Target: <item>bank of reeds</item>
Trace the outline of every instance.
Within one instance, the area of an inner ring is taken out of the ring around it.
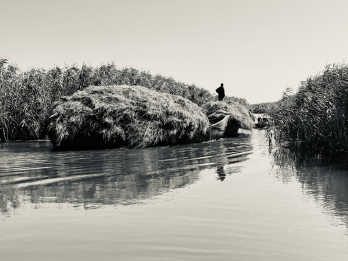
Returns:
[[[297,93],[293,94],[288,90],[284,93],[282,98],[269,112],[271,119],[271,130],[274,134],[275,139],[280,142],[287,141],[309,147],[317,151],[335,153],[348,151],[348,138],[347,134],[348,120],[348,64],[342,64],[340,65],[327,65],[321,73],[302,82]]]
[[[262,113],[267,114],[270,109],[274,106],[274,102],[267,102],[263,103],[253,104],[249,105],[249,106],[252,113]]]
[[[197,105],[190,101],[179,96],[159,92],[140,86],[124,86],[91,86],[75,93],[71,96],[62,97],[59,101],[55,103],[48,115],[46,123],[49,137],[56,148],[95,148],[118,147],[146,147],[158,145],[170,145],[203,141],[209,124],[208,119]]]
[[[249,130],[254,126],[254,123],[249,113],[248,109],[249,108],[244,105],[238,102],[230,101],[224,102],[226,101],[212,101],[203,105],[202,108],[203,111],[207,116],[211,115],[215,113],[227,115],[230,115],[229,121],[233,122],[238,124],[240,128],[244,129]]]
[[[131,86],[140,85],[156,91],[177,95],[185,98],[200,106],[214,97],[207,91],[194,85],[188,85],[169,77],[164,77],[160,75],[153,75],[145,71],[139,71],[133,68],[118,69],[113,63],[102,65],[96,68],[86,65],[79,67],[74,65],[61,68],[56,66],[48,70],[34,68],[26,71],[22,71],[14,65],[8,63],[8,59],[0,59],[0,139],[34,139],[43,138],[45,134],[44,129],[44,118],[53,102],[58,100],[62,96],[70,95],[91,85],[97,86],[118,85],[127,85]]]

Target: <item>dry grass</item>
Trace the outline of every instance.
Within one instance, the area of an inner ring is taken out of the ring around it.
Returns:
[[[159,92],[139,86],[123,86],[106,86],[101,87],[91,86],[68,97],[63,97],[54,104],[48,115],[47,124],[48,133],[55,146],[59,147],[66,142],[73,142],[75,138],[88,141],[91,136],[107,144],[112,144],[116,147],[124,146],[133,147],[146,147],[158,145],[185,143],[201,141],[205,135],[209,124],[207,118],[198,106],[190,101],[179,96]]]
[[[253,127],[254,123],[251,118],[249,114],[249,112],[246,106],[237,102],[226,102],[228,103],[221,101],[214,101],[204,104],[202,107],[203,112],[208,116],[215,113],[229,114],[231,117],[230,116],[230,121],[234,121],[238,124],[240,128],[244,129],[249,130]]]

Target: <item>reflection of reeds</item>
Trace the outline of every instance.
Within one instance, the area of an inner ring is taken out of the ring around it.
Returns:
[[[274,178],[285,183],[295,180],[302,184],[302,188],[304,193],[311,196],[325,211],[328,215],[339,217],[345,224],[348,228],[348,208],[346,202],[348,202],[348,175],[347,177],[348,161],[344,155],[335,155],[331,158],[324,157],[320,154],[312,150],[293,147],[286,148],[282,147],[276,147],[270,152],[272,159],[272,173]]]
[[[99,150],[90,151],[56,152],[38,149],[35,144],[40,144],[39,142],[23,143],[7,143],[7,160],[0,174],[0,215],[12,215],[16,209],[32,204],[39,208],[41,203],[67,203],[79,206],[86,204],[93,206],[128,204],[137,203],[141,200],[192,184],[198,179],[201,170],[223,167],[227,177],[240,171],[242,166],[235,167],[234,163],[247,161],[251,152],[250,135],[242,135],[233,141],[229,140],[172,147],[155,147],[144,150],[110,150],[106,152]],[[15,169],[12,160],[14,154],[17,158]],[[18,153],[18,148],[23,148],[22,153]],[[45,148],[51,147],[47,141]]]
[[[16,66],[8,64],[7,59],[0,59],[0,138],[7,140],[10,139],[35,139],[40,138],[44,135],[43,120],[48,111],[51,104],[62,96],[70,95],[77,91],[81,90],[90,85],[98,86],[115,85],[140,85],[158,91],[181,96],[190,100],[200,106],[212,98],[212,96],[208,91],[193,85],[184,84],[169,77],[165,77],[158,75],[153,75],[144,71],[139,71],[133,68],[117,69],[114,64],[108,64],[95,68],[85,65],[80,68],[75,66],[61,68],[57,66],[49,70],[39,69],[31,69],[22,73]]]
[[[314,151],[303,148],[295,147],[288,147],[276,146],[273,150],[269,150],[272,157],[272,167],[276,167],[279,171],[280,175],[279,178],[282,178],[284,181],[295,174],[297,169],[299,170],[306,167],[320,164],[322,158],[320,154],[314,152]]]
[[[165,173],[158,171],[158,173],[148,174],[133,173],[126,175],[120,175],[106,176],[94,179],[86,179],[82,181],[68,181],[45,185],[40,185],[33,187],[25,187],[18,190],[14,184],[4,185],[0,184],[0,216],[12,215],[13,211],[27,204],[35,204],[38,209],[41,203],[68,203],[80,205],[81,204],[90,204],[96,207],[100,207],[104,205],[126,205],[135,203],[139,204],[139,200],[143,200],[193,183],[197,180],[198,176],[199,168],[193,168],[184,170],[168,171]]]
[[[16,188],[11,185],[4,185],[0,183],[0,214],[5,215],[10,215],[14,209],[18,208],[20,206],[21,198],[20,194]]]
[[[348,138],[347,134],[348,118],[348,65],[343,64],[341,65],[328,65],[322,73],[314,77],[309,77],[306,81],[302,82],[297,93],[293,94],[288,90],[284,94],[282,99],[276,103],[274,107],[269,112],[272,119],[271,124],[276,140],[281,141],[287,140],[291,142],[300,142],[304,145],[320,151],[341,152],[343,151],[348,152]]]

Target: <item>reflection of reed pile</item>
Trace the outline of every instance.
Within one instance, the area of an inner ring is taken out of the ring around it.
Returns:
[[[341,159],[337,158],[333,159],[324,159],[318,154],[311,151],[296,148],[292,149],[288,148],[278,148],[272,151],[274,172],[276,177],[284,182],[287,182],[295,177],[302,185],[305,193],[314,197],[316,201],[324,210],[327,214],[339,217],[346,225],[348,228],[348,178],[347,174],[348,166],[348,162],[345,158]]]
[[[231,142],[226,141],[171,147],[156,147],[144,150],[72,151],[46,151],[40,154],[36,147],[34,152],[30,153],[34,159],[38,159],[39,163],[33,164],[32,158],[27,159],[35,170],[21,171],[0,170],[0,212],[5,215],[10,214],[16,209],[28,204],[33,204],[40,209],[40,204],[51,203],[66,203],[78,206],[83,205],[87,207],[98,207],[106,205],[132,204],[166,192],[192,184],[198,179],[200,171],[204,169],[223,169],[226,178],[233,173],[240,172],[240,167],[234,167],[233,163],[245,161],[250,153],[251,147],[247,144],[249,136],[245,135],[245,140],[242,134],[239,140]],[[42,165],[41,169],[35,168],[38,164]],[[47,160],[47,164],[42,166],[44,160]],[[11,143],[9,143],[9,151],[11,151]],[[24,157],[20,162],[25,162]],[[213,170],[211,174],[217,174]],[[48,165],[50,168],[43,168]]]
[[[138,174],[134,174],[123,176],[115,176],[107,177],[91,180],[87,180],[83,182],[75,182],[56,184],[43,187],[39,194],[34,190],[24,188],[23,190],[26,195],[30,196],[32,202],[39,202],[70,203],[95,205],[95,207],[106,205],[131,204],[138,203],[134,201],[142,200],[191,184],[197,179],[197,170],[188,170],[183,173],[153,174],[146,175]]]
[[[96,207],[100,207],[103,205],[125,205],[137,203],[136,201],[142,200],[159,195],[168,191],[186,186],[195,182],[198,172],[202,169],[198,166],[194,166],[190,168],[185,168],[179,166],[166,171],[160,170],[149,171],[144,173],[124,173],[124,175],[104,175],[98,178],[85,178],[81,180],[71,180],[55,182],[45,185],[26,186],[20,189],[16,188],[17,181],[12,184],[0,185],[0,211],[3,214],[11,214],[13,210],[27,204],[34,204],[38,207],[43,203],[64,203],[90,205]]]

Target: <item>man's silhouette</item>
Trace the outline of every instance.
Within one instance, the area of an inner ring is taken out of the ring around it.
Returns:
[[[225,91],[223,85],[223,84],[222,82],[220,87],[216,89],[216,91],[218,94],[218,100],[221,101],[224,99],[225,95]]]

